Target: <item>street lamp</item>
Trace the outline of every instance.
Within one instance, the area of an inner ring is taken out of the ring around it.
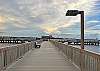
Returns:
[[[68,10],[66,14],[66,16],[77,16],[79,13],[81,16],[81,49],[84,49],[84,11],[72,10]]]

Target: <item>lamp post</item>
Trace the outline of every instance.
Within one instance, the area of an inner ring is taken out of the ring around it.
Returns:
[[[80,63],[81,71],[85,71],[84,68],[84,56],[83,52],[84,46],[84,11],[72,10],[68,10],[66,14],[66,16],[77,16],[79,13],[81,16],[81,49],[80,60],[81,62]]]
[[[72,10],[68,10],[66,14],[66,16],[77,16],[79,13],[81,16],[81,49],[84,49],[84,11]]]

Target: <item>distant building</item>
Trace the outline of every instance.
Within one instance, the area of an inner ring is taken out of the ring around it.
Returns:
[[[48,40],[53,38],[52,35],[47,35],[49,36],[44,36],[40,37],[45,41],[49,41]]]

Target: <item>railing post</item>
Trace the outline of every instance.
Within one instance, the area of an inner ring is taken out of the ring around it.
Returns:
[[[80,51],[80,65],[81,71],[85,71],[85,52],[82,48]]]
[[[7,53],[5,48],[3,51],[4,63],[4,67],[6,67],[7,63]]]
[[[3,53],[1,48],[0,51],[0,71],[2,70],[3,66],[3,59],[4,61],[3,57]]]
[[[97,71],[100,71],[100,56],[97,60]]]

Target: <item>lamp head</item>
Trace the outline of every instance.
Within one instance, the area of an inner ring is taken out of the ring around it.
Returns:
[[[77,10],[68,10],[66,14],[66,16],[75,16],[79,14],[80,12]]]

